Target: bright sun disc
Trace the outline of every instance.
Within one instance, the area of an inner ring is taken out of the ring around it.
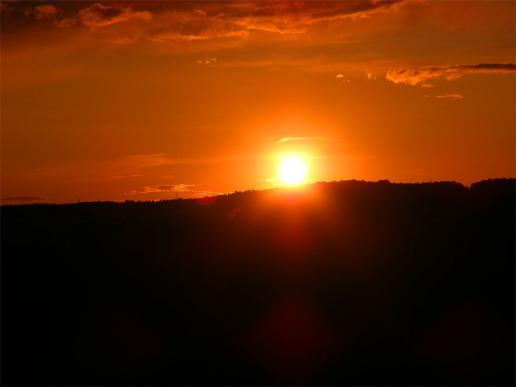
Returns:
[[[303,183],[306,177],[307,172],[305,163],[300,157],[294,156],[289,156],[282,159],[279,168],[279,177],[282,183],[289,185],[297,185]]]

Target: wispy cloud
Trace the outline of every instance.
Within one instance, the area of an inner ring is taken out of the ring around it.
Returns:
[[[124,193],[124,195],[137,195],[148,194],[165,193],[186,194],[191,197],[200,197],[218,195],[222,193],[218,192],[206,190],[196,189],[193,188],[200,186],[196,184],[185,184],[181,183],[179,184],[158,185],[150,186],[145,186],[138,189],[135,189]]]
[[[196,186],[195,184],[168,184],[170,185],[165,185],[145,186],[139,189],[132,190],[123,194],[127,195],[144,194],[152,193],[169,192],[173,192],[177,193],[180,192],[189,192],[192,188]]]
[[[340,141],[338,139],[330,137],[318,136],[292,136],[290,137],[270,137],[269,139],[276,143],[281,144],[290,144],[297,143],[295,144],[304,143],[327,143]]]
[[[366,78],[369,80],[376,80],[377,78],[377,77],[373,72],[369,71],[366,74]]]
[[[202,59],[198,59],[196,62],[197,64],[206,65],[213,63],[215,63],[217,60],[217,58],[204,58]]]
[[[448,99],[453,100],[459,100],[464,99],[463,95],[462,95],[458,93],[448,93],[450,94],[436,95],[435,96],[429,95],[425,95],[425,97],[430,98]]]
[[[336,75],[336,79],[344,83],[349,83],[350,81],[350,80],[345,78],[344,74],[339,73],[339,74]]]
[[[104,27],[133,20],[141,20],[148,21],[152,20],[152,14],[147,11],[137,11],[130,7],[126,7],[118,5],[104,5],[100,3],[96,3],[88,7],[81,9],[78,13],[78,18],[82,25],[91,28],[95,28]]]
[[[424,87],[429,87],[427,81],[436,79],[455,80],[467,74],[511,74],[516,73],[516,64],[510,63],[487,63],[489,64],[462,65],[458,65],[434,67],[407,68],[396,70],[391,70],[386,73],[386,79],[396,84],[416,85],[420,85]]]

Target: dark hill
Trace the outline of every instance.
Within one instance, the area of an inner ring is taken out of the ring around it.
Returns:
[[[309,384],[330,385],[514,385],[515,335],[515,179],[481,181],[468,188],[456,183],[399,184],[359,182],[321,183],[298,190],[276,190],[240,193],[198,200],[10,206],[1,207],[2,267],[2,381],[4,385],[82,384],[167,385]]]

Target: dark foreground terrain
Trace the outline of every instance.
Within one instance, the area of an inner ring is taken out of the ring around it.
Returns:
[[[514,385],[515,331],[515,179],[478,182],[468,189],[457,183],[404,184],[351,182],[317,184],[303,189],[237,193],[216,198],[148,203],[85,203],[70,205],[5,206],[1,208],[2,266],[2,381],[4,385],[150,384],[221,384]]]

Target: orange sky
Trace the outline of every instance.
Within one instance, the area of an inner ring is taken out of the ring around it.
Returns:
[[[50,2],[2,1],[1,6],[1,203],[39,202],[67,202],[97,200],[147,200],[197,196],[217,192],[275,187],[278,153],[301,152],[309,156],[310,180],[377,179],[405,182],[455,180],[466,184],[489,177],[515,177],[515,3],[511,1],[368,1],[328,2],[185,2]]]

